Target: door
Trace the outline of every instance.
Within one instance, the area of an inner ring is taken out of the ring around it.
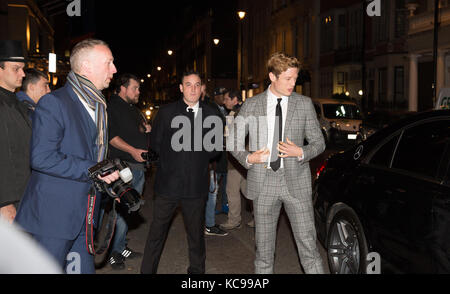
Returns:
[[[385,200],[391,213],[390,219],[396,222],[385,224],[386,238],[384,239],[385,245],[391,245],[386,249],[399,266],[407,272],[416,273],[426,273],[433,272],[432,258],[430,247],[433,243],[431,237],[433,230],[433,202],[436,196],[440,194],[442,179],[439,175],[450,135],[450,120],[437,120],[420,124],[406,129],[401,137],[393,159],[388,184],[382,196]],[[386,243],[388,237],[391,244]]]
[[[418,90],[418,111],[424,111],[428,110],[433,109],[433,93],[432,89],[433,79],[433,62],[424,62],[418,64],[418,73],[419,77],[418,81],[419,85]]]
[[[370,237],[374,250],[380,254],[383,260],[403,272],[419,273],[432,271],[432,259],[430,253],[430,235],[433,229],[432,209],[434,196],[438,194],[441,189],[441,181],[438,174],[441,166],[443,156],[447,145],[450,121],[446,120],[428,122],[408,128],[385,142],[375,151],[357,173],[356,186],[364,200],[361,204],[368,224]]]

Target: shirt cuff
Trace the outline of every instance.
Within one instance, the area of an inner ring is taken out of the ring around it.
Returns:
[[[248,157],[252,154],[248,154],[246,158],[246,164],[250,167],[254,164],[250,164],[248,161]]]

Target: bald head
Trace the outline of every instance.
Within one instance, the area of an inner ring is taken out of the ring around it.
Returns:
[[[72,71],[88,79],[95,85],[98,90],[102,90],[108,88],[113,76],[117,71],[114,63],[114,59],[108,45],[101,40],[89,39],[78,43],[73,49],[70,59]]]

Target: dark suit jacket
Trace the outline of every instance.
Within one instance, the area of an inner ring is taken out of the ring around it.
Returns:
[[[88,203],[88,194],[91,183],[88,174],[88,169],[97,163],[97,145],[96,147],[97,130],[96,126],[81,102],[70,86],[66,83],[66,86],[43,97],[39,102],[33,118],[33,132],[31,146],[31,166],[33,170],[16,218],[17,223],[30,233],[47,237],[69,240],[75,239],[81,231],[85,222]],[[96,211],[101,199],[97,199],[96,204]]]
[[[0,181],[0,207],[18,203],[22,197],[24,191],[30,174],[29,154],[31,135],[31,125],[27,113],[27,108],[17,100],[15,94],[0,87]]]
[[[217,151],[206,151],[203,145],[200,151],[193,151],[194,140],[191,141],[191,151],[175,151],[172,145],[172,139],[177,136],[182,128],[182,125],[172,127],[173,120],[177,117],[189,118],[186,111],[187,106],[182,99],[174,103],[161,107],[155,119],[151,134],[150,143],[151,149],[161,156],[157,166],[157,171],[155,181],[155,193],[165,197],[176,198],[191,198],[206,197],[208,193],[208,185],[209,181],[208,172],[208,162],[220,153]],[[220,130],[223,130],[223,123],[215,110],[207,104],[200,102],[200,109],[203,111],[197,115],[196,120],[200,128],[198,132],[202,141],[211,130],[213,126],[209,127],[203,127],[205,120],[214,118],[217,123]],[[223,137],[221,137],[218,144],[223,147]],[[180,143],[181,140],[174,140]]]

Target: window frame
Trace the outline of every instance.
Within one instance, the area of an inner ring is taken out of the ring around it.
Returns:
[[[421,174],[415,172],[402,169],[393,168],[394,159],[397,154],[399,146],[402,141],[404,133],[408,130],[415,127],[429,123],[440,121],[450,121],[450,117],[435,117],[418,121],[407,125],[401,128],[382,140],[370,151],[366,157],[361,163],[371,168],[388,171],[394,173],[408,176],[422,180],[425,180],[437,184],[442,184],[446,176],[450,179],[450,158],[448,163],[449,167],[447,171],[442,170],[446,168],[439,165],[436,171],[436,175],[433,177],[427,175]],[[392,139],[399,135],[400,135],[396,145],[394,151],[391,156],[391,162],[388,168],[383,166],[373,164],[370,162],[376,153]],[[442,162],[450,151],[450,142],[445,147],[444,151],[440,159],[441,165]]]

